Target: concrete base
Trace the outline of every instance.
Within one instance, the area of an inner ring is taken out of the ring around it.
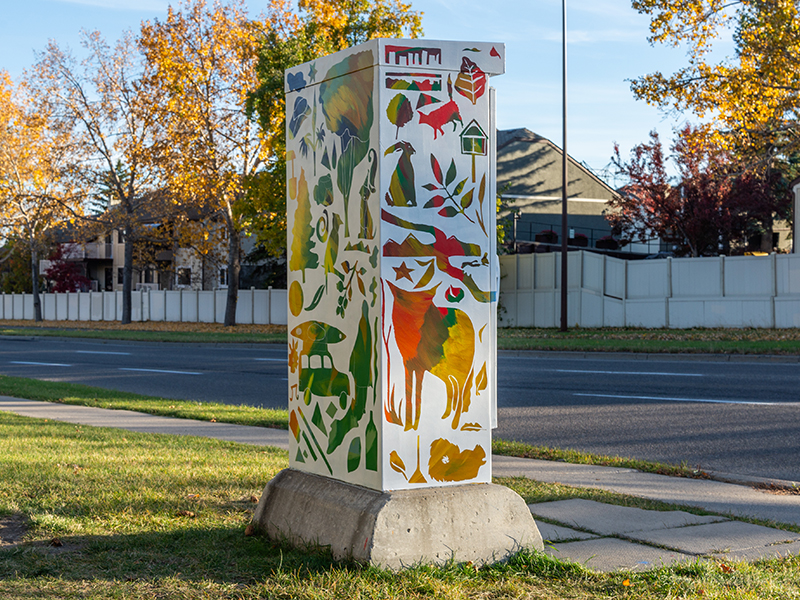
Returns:
[[[286,468],[267,484],[252,520],[257,530],[275,539],[284,539],[295,545],[317,544],[330,547],[335,560],[350,559],[391,569],[400,569],[420,563],[442,564],[452,560],[480,565],[504,560],[522,548],[543,549],[542,538],[527,506],[520,496],[507,488],[492,483],[388,492],[381,492]]]

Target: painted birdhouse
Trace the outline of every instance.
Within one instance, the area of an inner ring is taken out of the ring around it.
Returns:
[[[486,156],[488,148],[488,137],[477,121],[473,119],[464,129],[460,135],[461,143],[461,154],[472,155],[472,182],[475,183],[475,156]]]

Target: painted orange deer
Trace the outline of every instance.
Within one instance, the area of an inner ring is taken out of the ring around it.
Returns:
[[[437,139],[438,134],[444,135],[443,126],[452,122],[454,127],[453,131],[455,132],[457,128],[457,122],[463,124],[459,109],[452,97],[452,80],[448,75],[448,93],[451,100],[427,114],[418,111],[420,122],[428,125],[432,127],[434,131],[434,140]]]
[[[453,415],[452,428],[457,429],[461,415],[469,409],[473,374],[473,362],[475,347],[475,333],[471,319],[464,311],[454,308],[437,306],[432,302],[439,284],[428,290],[406,291],[387,281],[394,298],[392,316],[396,342],[403,359],[405,370],[405,411],[404,430],[418,429],[422,402],[422,389],[423,377],[426,371],[443,381],[447,391],[447,404],[443,419]]]

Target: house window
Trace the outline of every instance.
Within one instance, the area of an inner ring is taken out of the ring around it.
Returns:
[[[146,283],[150,284],[154,283],[153,269],[147,268],[149,269],[145,269],[144,274],[144,283]]]
[[[219,273],[219,285],[222,287],[226,287],[228,284],[228,272],[227,268],[220,268]]]
[[[191,285],[191,269],[186,267],[180,267],[177,271],[177,285]]]
[[[122,285],[124,281],[124,270],[122,267],[118,267],[117,272],[117,284]]]

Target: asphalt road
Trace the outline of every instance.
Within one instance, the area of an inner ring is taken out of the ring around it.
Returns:
[[[495,436],[541,445],[689,465],[703,469],[745,475],[800,480],[800,364],[754,360],[730,362],[704,358],[668,359],[550,355],[500,352],[498,368],[499,427]],[[157,344],[38,338],[31,340],[0,338],[0,374],[79,383],[164,397],[283,408],[287,397],[285,345],[235,345]]]

